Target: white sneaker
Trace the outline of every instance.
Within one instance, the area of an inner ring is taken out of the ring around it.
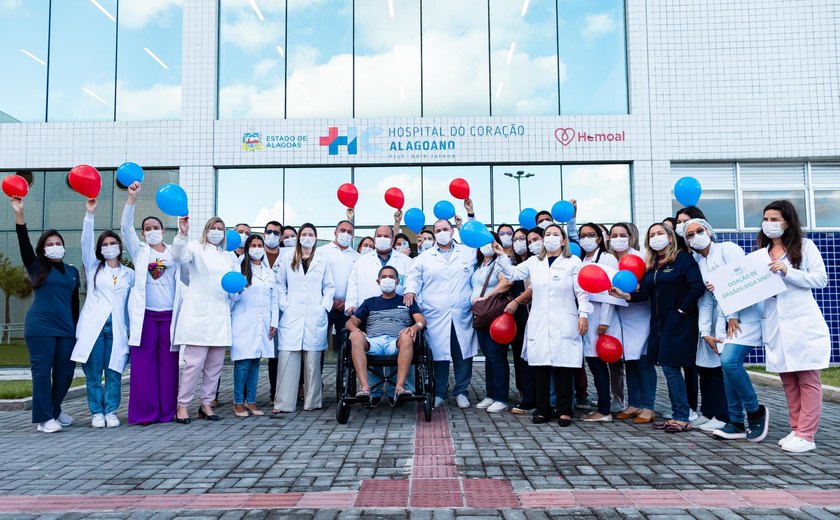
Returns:
[[[91,426],[94,428],[101,428],[106,427],[106,420],[103,414],[98,413],[93,415],[91,422]]]
[[[109,428],[118,427],[120,426],[120,422],[115,413],[113,412],[106,415],[104,419],[107,427]]]
[[[435,397],[434,406],[434,408],[437,408],[443,405],[445,401],[443,398],[439,397]]]
[[[782,446],[795,435],[795,432],[791,431],[790,433],[778,441],[778,446]]]
[[[47,433],[51,433],[58,432],[62,431],[62,427],[55,419],[51,419],[45,422],[39,423],[37,427],[37,431]]]
[[[496,401],[486,409],[488,413],[499,413],[508,410],[508,404]]]
[[[712,432],[719,429],[725,427],[726,423],[715,418],[712,419],[699,426],[699,430],[707,432]]]
[[[456,400],[458,407],[463,409],[465,408],[469,408],[471,405],[469,398],[465,395],[461,394],[456,397]]]
[[[794,453],[802,453],[816,449],[815,443],[794,435],[794,436],[784,443],[781,447],[783,451]]]
[[[478,409],[486,409],[490,407],[496,401],[490,398],[485,398],[476,405],[477,410]]]
[[[66,427],[72,425],[74,421],[73,417],[72,417],[68,415],[63,412],[61,412],[59,416],[56,420],[62,427]]]
[[[694,421],[698,420],[700,417],[695,410],[691,410],[688,418],[689,422],[692,422],[692,426],[694,426]],[[699,423],[702,424],[704,423]]]

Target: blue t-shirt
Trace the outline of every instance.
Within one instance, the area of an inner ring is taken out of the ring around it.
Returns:
[[[397,295],[389,299],[379,296],[368,298],[355,310],[354,316],[366,323],[366,332],[368,337],[387,336],[398,336],[400,331],[410,326],[414,323],[412,315],[421,312],[415,301],[410,307],[405,305],[401,296]]]

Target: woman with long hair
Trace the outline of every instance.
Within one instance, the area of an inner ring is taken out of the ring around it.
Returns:
[[[519,403],[510,410],[515,414],[527,414],[532,412],[536,405],[536,394],[533,370],[522,357],[525,334],[532,294],[529,280],[518,280],[513,282],[510,292],[511,299],[504,311],[513,315],[517,327],[515,337],[511,344],[514,363],[515,386],[519,392]],[[527,239],[529,231],[523,228],[519,228],[514,231],[511,247],[505,249],[512,264],[517,265],[526,261],[530,255]]]

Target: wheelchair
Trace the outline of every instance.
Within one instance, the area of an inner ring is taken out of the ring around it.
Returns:
[[[362,404],[363,400],[355,397],[357,390],[357,374],[352,359],[352,348],[349,337],[349,331],[343,329],[343,338],[337,360],[336,379],[337,404],[336,411],[336,419],[339,424],[346,424],[349,420],[351,404]],[[425,422],[431,422],[434,394],[434,375],[432,355],[422,331],[415,337],[412,365],[415,369],[414,395],[402,399],[405,401],[411,401],[422,402]],[[367,355],[368,372],[378,375],[381,380],[371,385],[371,391],[385,386],[386,382],[395,388],[397,375],[396,370],[386,376],[384,368],[391,367],[396,368],[398,356],[373,356]]]

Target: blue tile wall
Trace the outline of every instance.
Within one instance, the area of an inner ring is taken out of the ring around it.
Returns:
[[[840,363],[840,233],[809,233],[808,237],[813,241],[822,254],[828,275],[828,286],[823,289],[813,291],[816,300],[822,311],[828,325],[831,336],[831,363]],[[755,250],[755,234],[745,233],[718,233],[718,242],[728,241],[735,242],[748,252]],[[763,347],[753,350],[746,360],[747,363],[764,363],[765,359]]]

